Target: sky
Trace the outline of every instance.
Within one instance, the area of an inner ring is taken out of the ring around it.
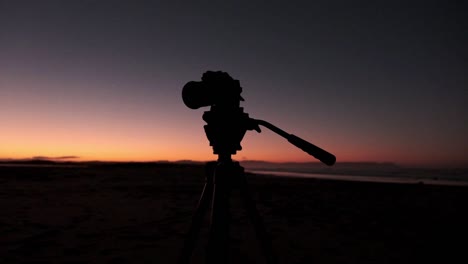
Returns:
[[[244,101],[241,105],[251,117],[265,120],[336,155],[337,162],[350,161],[392,162],[407,165],[442,166],[468,166],[468,52],[466,8],[458,1],[260,1],[130,1],[14,1],[0,0],[0,158],[58,157],[75,156],[77,160],[149,161],[190,159],[202,161],[216,159],[204,133],[202,115],[209,107],[193,110],[186,107],[181,98],[182,87],[189,81],[200,81],[202,74],[209,70],[227,72],[242,85]],[[249,131],[242,142],[243,149],[233,158],[240,160],[292,161],[317,161],[267,129],[260,133]]]

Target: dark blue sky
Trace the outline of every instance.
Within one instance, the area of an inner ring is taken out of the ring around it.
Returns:
[[[245,110],[253,117],[267,120],[336,154],[339,160],[393,161],[410,164],[467,165],[468,134],[467,47],[468,26],[465,6],[455,2],[437,1],[410,2],[406,1],[280,1],[274,2],[238,1],[231,3],[220,2],[216,4],[168,1],[91,1],[0,1],[0,120],[6,131],[0,142],[0,156],[77,155],[84,158],[117,159],[210,159],[211,151],[203,134],[201,111],[188,110],[182,103],[180,95],[182,85],[191,80],[199,80],[203,72],[210,70],[226,70],[244,86]],[[244,149],[237,158],[277,160],[311,160],[306,156],[268,131],[256,136],[250,131],[243,143]],[[121,147],[106,153],[110,145]],[[49,143],[45,145],[29,143],[41,141]]]

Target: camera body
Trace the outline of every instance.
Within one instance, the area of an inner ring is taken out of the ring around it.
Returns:
[[[183,88],[182,93],[183,100],[186,106],[192,109],[197,109],[201,107],[210,106],[210,111],[205,111],[203,115],[203,120],[207,123],[204,127],[207,137],[213,149],[213,153],[219,155],[220,159],[230,159],[230,155],[234,154],[242,148],[240,144],[247,130],[255,130],[260,131],[257,124],[245,113],[239,102],[244,100],[241,96],[242,89],[239,81],[232,78],[228,73],[219,71],[208,71],[203,74],[201,82],[193,81],[188,82]]]
[[[239,81],[232,78],[228,73],[220,71],[208,71],[203,74],[201,82],[193,81],[188,82],[183,88],[182,93],[183,100],[186,106],[192,109],[196,109],[207,106],[214,106],[222,108],[238,108],[243,99],[241,96],[242,88]]]

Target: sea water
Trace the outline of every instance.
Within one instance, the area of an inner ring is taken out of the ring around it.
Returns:
[[[247,170],[248,172],[256,174],[270,175],[274,176],[283,177],[288,177],[309,178],[331,180],[351,181],[368,182],[390,183],[407,184],[418,184],[441,185],[464,186],[468,186],[468,181],[456,180],[432,179],[428,178],[410,177],[379,176],[362,176],[356,175],[334,174],[325,174],[315,173],[299,172],[279,171],[257,170]]]

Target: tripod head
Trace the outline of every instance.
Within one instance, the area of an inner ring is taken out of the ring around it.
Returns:
[[[290,134],[265,121],[250,118],[240,105],[240,101],[244,100],[241,96],[242,88],[238,80],[233,79],[228,73],[219,71],[216,72],[208,71],[203,74],[201,82],[191,81],[184,86],[182,92],[182,97],[186,106],[192,109],[196,109],[207,106],[211,106],[210,111],[205,111],[203,115],[203,120],[207,123],[204,127],[207,137],[213,149],[213,153],[219,156],[219,161],[231,161],[231,156],[242,149],[240,144],[247,130],[254,130],[261,132],[259,125],[265,126],[274,132],[285,138],[292,144],[330,166],[334,164],[336,160],[335,156],[316,146],[292,134]]]

